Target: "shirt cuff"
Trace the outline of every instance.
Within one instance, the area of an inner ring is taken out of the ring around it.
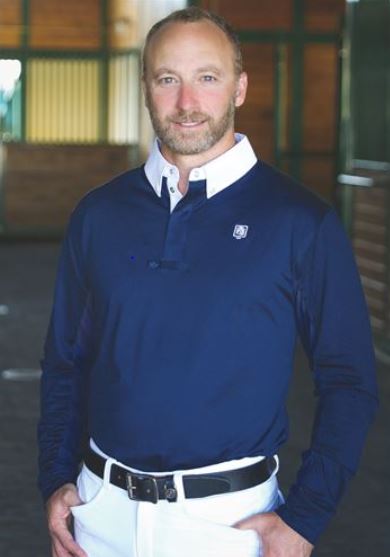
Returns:
[[[39,487],[44,503],[48,502],[47,501],[55,491],[64,485],[70,483],[76,485],[77,480],[78,472],[76,474],[68,476],[58,476],[50,479],[50,481],[43,481],[42,478],[39,478]]]
[[[313,501],[313,496],[303,488],[299,488],[293,487],[285,503],[278,507],[275,512],[287,525],[303,537],[309,542],[314,545],[317,543],[320,536],[326,528],[334,513],[330,511],[327,512],[323,510],[319,511],[318,507]]]
[[[332,459],[313,450],[309,450],[303,454],[303,461],[295,483],[291,488],[284,504],[275,511],[285,523],[314,545],[327,527],[329,522],[336,511],[339,503],[352,477],[352,472]]]

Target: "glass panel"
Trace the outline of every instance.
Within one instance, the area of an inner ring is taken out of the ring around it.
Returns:
[[[7,141],[17,140],[21,138],[21,73],[22,69],[20,60],[10,59],[0,59],[0,140]]]

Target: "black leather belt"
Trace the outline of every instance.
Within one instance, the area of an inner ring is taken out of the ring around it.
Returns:
[[[259,462],[239,469],[220,472],[201,474],[184,474],[182,479],[186,498],[199,498],[219,494],[237,491],[250,488],[260,484],[269,479],[276,467],[275,457],[267,457]],[[110,483],[127,491],[129,498],[138,501],[147,501],[155,503],[162,499],[172,502],[177,501],[177,492],[172,474],[161,476],[134,473],[118,465],[113,463],[110,474]],[[87,468],[103,479],[106,459],[90,449],[86,455],[84,461]]]

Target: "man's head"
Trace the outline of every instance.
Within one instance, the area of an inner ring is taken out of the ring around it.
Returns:
[[[143,80],[146,102],[156,134],[160,138],[164,154],[168,155],[196,155],[203,154],[208,160],[217,156],[232,146],[234,139],[233,129],[235,108],[244,102],[247,84],[247,76],[242,71],[242,60],[238,40],[232,29],[222,18],[198,8],[189,8],[174,13],[154,25],[147,35],[143,56]]]
[[[143,50],[142,63],[144,77],[147,69],[147,55],[148,47],[153,38],[160,29],[170,23],[194,23],[208,21],[219,27],[224,34],[231,45],[234,58],[234,64],[237,77],[242,73],[243,69],[242,55],[239,40],[237,34],[228,22],[218,15],[198,7],[190,7],[190,8],[179,10],[172,13],[154,24],[149,31],[146,37]]]

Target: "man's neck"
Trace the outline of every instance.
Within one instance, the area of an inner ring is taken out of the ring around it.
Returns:
[[[179,171],[179,181],[178,188],[182,195],[187,194],[188,187],[189,175],[194,168],[198,168],[215,159],[233,147],[235,142],[234,132],[225,138],[223,142],[219,142],[210,149],[202,153],[191,155],[183,155],[179,153],[172,152],[166,145],[161,144],[161,153],[168,162],[176,166]]]

